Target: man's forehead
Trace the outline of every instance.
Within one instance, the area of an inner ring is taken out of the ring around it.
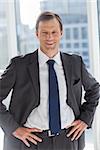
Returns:
[[[54,28],[58,26],[59,26],[59,22],[55,19],[49,19],[51,20],[41,21],[39,23],[39,27],[46,28],[44,27],[49,27],[47,28],[51,27]]]

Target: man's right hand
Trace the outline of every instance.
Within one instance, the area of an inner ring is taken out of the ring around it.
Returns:
[[[34,134],[32,133],[35,132],[40,132],[40,133],[43,131],[37,128],[32,128],[20,127],[18,128],[12,133],[14,137],[18,138],[19,139],[24,142],[25,145],[29,147],[30,147],[30,145],[28,141],[32,142],[33,144],[37,145],[37,142],[42,142],[42,139],[37,136]]]

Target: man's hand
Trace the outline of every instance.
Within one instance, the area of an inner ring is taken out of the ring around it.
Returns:
[[[37,128],[30,128],[20,127],[16,129],[17,130],[12,133],[14,137],[15,137],[21,140],[25,143],[26,146],[30,147],[30,145],[28,141],[32,142],[33,144],[37,145],[37,142],[42,142],[42,139],[37,136],[31,132],[41,132],[43,131]]]
[[[66,128],[72,127],[71,131],[67,134],[67,137],[71,136],[72,134],[72,136],[71,140],[74,141],[72,140],[77,140],[82,134],[88,126],[86,123],[80,120],[74,120],[76,121],[72,122],[72,124]]]

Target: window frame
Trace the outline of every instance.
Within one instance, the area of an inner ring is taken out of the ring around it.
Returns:
[[[89,46],[90,62],[90,69],[93,75],[99,82],[100,83],[100,55],[99,38],[99,32],[98,13],[97,9],[98,10],[97,4],[98,4],[97,0],[89,1],[87,0],[87,9],[88,25],[88,30],[89,42]],[[99,150],[100,148],[100,141],[99,143],[100,135],[100,116],[99,118],[100,110],[100,104],[99,104],[96,111],[94,120],[93,124],[93,128],[94,142],[94,150]]]

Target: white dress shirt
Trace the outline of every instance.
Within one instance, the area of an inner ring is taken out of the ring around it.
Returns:
[[[39,64],[39,68],[40,86],[40,105],[33,110],[32,111],[27,119],[26,123],[25,124],[26,127],[33,128],[35,127],[40,129],[45,130],[49,129],[49,120],[48,103],[49,90],[48,79],[48,66],[46,62],[50,59],[50,58],[39,49],[38,52]],[[57,76],[59,89],[60,105],[60,109],[61,123],[61,127],[62,129],[69,125],[74,121],[75,117],[72,109],[68,106],[66,102],[67,96],[67,90],[65,78],[62,64],[60,56],[60,52],[58,52],[57,55],[52,58],[54,60],[55,60],[54,68],[56,72]]]

